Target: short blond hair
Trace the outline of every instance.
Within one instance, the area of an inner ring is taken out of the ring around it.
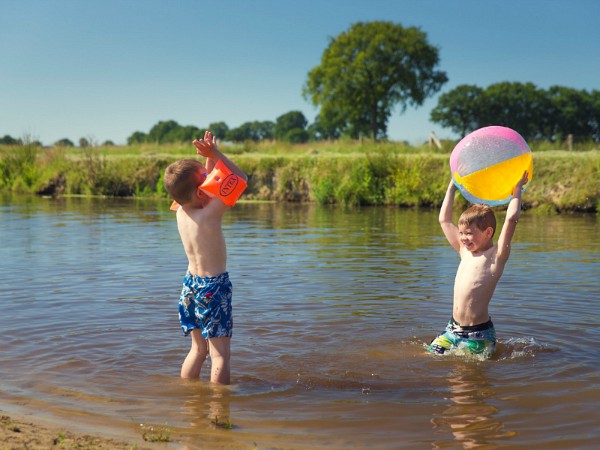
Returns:
[[[178,203],[182,205],[187,203],[193,199],[198,186],[202,183],[205,173],[205,169],[202,163],[193,159],[185,159],[174,162],[166,168],[164,175],[164,186],[168,194]]]
[[[468,226],[473,225],[482,231],[484,231],[489,227],[493,228],[492,237],[494,235],[496,227],[496,220],[494,212],[489,206],[481,204],[472,205],[462,213],[458,221],[458,225]]]

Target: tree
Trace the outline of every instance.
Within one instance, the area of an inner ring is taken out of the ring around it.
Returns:
[[[344,120],[339,128],[349,131],[354,137],[367,132],[373,139],[384,138],[387,133],[387,122],[395,106],[399,104],[403,113],[408,105],[421,106],[425,99],[438,91],[447,80],[446,72],[435,70],[439,62],[438,49],[428,43],[426,34],[418,28],[412,27],[406,28],[390,21],[358,22],[331,41],[322,56],[321,63],[310,71],[302,93],[306,98],[310,98],[313,104],[321,107],[325,122],[330,122],[333,117]]]
[[[246,140],[251,140],[250,127],[250,122],[247,122],[236,128],[230,129],[227,134],[228,140],[235,142],[242,142]]]
[[[493,125],[505,126],[515,129],[526,139],[536,139],[549,138],[553,133],[555,112],[547,92],[538,88],[532,83],[508,82],[499,82],[491,85],[484,89],[475,86],[461,85],[451,91],[440,96],[437,106],[432,110],[431,120],[445,126],[462,135],[481,127]]]
[[[309,139],[316,140],[316,141],[332,139],[338,139],[341,135],[344,128],[344,120],[342,116],[337,114],[337,112],[331,113],[323,107],[315,120],[308,128],[309,135]]]
[[[265,140],[269,140],[274,138],[274,134],[275,124],[273,121],[255,121],[251,123],[251,131],[253,139],[257,141]]]
[[[275,123],[271,121],[254,121],[252,122],[246,122],[239,127],[232,129],[227,133],[228,139],[234,142],[242,142],[248,140],[258,141],[266,139],[273,139]]]
[[[526,140],[533,139],[540,139],[545,137],[545,131],[548,127],[549,118],[547,112],[551,107],[546,92],[538,88],[532,83],[508,82],[501,82],[490,85],[485,89],[483,97],[482,113],[479,126],[498,125],[511,128],[519,132]]]
[[[591,126],[593,131],[592,136],[595,142],[600,142],[600,90],[593,90],[590,94],[590,101],[592,105],[592,117],[590,118]]]
[[[463,136],[478,128],[482,117],[482,109],[483,89],[473,85],[461,85],[448,92],[443,94],[439,97],[437,106],[431,111],[430,118],[432,122],[440,124],[442,127],[449,128],[456,133]]]
[[[181,126],[175,129],[170,133],[165,136],[165,142],[171,143],[174,142],[186,142],[190,143],[196,139],[203,139],[204,135],[204,131],[197,127],[192,125],[186,126]]]
[[[137,131],[127,138],[127,143],[128,145],[141,144],[146,142],[147,140],[147,135],[141,131]]]
[[[551,86],[548,91],[548,95],[552,105],[551,111],[549,113],[552,120],[551,126],[548,131],[549,136],[554,140],[563,141],[569,133],[581,138],[593,138],[596,128],[593,118],[594,116],[594,106],[591,94],[584,90],[582,91],[571,88],[560,86]]]
[[[68,138],[64,138],[59,140],[54,143],[54,146],[59,147],[74,147],[74,143],[70,140]]]
[[[227,134],[229,130],[229,129],[228,125],[224,122],[220,121],[222,122],[218,122],[209,124],[208,130],[212,132],[214,136],[215,136],[220,140],[227,140]]]
[[[19,139],[12,138],[10,135],[5,135],[4,137],[0,138],[0,144],[5,145],[21,145],[22,143],[23,142]]]
[[[281,140],[289,141],[288,137],[293,135],[294,142],[306,142],[308,139],[308,133],[306,133],[306,129],[308,122],[303,113],[299,111],[291,111],[278,117],[275,122],[274,135],[276,139]],[[302,139],[305,135],[305,141],[298,141],[298,139]]]
[[[284,136],[283,140],[288,142],[295,143],[304,143],[308,142],[309,138],[309,134],[307,130],[299,128],[293,128],[287,132]]]
[[[146,139],[146,142],[159,144],[164,143],[173,142],[173,133],[179,130],[180,126],[177,122],[172,120],[166,121],[160,121],[150,129]]]

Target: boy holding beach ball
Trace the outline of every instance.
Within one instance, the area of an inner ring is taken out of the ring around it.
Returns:
[[[247,175],[221,152],[212,133],[207,131],[202,139],[192,141],[198,153],[206,158],[205,165],[194,159],[187,159],[175,162],[166,168],[164,176],[165,188],[174,201],[179,232],[188,261],[188,265],[179,302],[179,317],[184,335],[191,335],[191,348],[181,367],[181,378],[198,378],[204,361],[209,354],[212,362],[210,382],[230,385],[230,342],[232,334],[232,287],[226,267],[226,247],[222,229],[222,216],[235,201],[230,201],[231,185],[246,185]],[[227,176],[221,177],[219,188],[211,195],[206,183],[225,171]],[[243,189],[236,189],[240,195]]]
[[[495,349],[496,337],[494,326],[489,315],[488,308],[496,286],[502,274],[511,250],[511,242],[520,216],[522,191],[528,180],[529,175],[526,170],[513,189],[505,220],[496,243],[492,242],[496,229],[496,220],[493,210],[485,204],[473,204],[460,217],[457,225],[452,222],[454,194],[458,188],[453,179],[449,185],[439,215],[439,221],[444,234],[449,243],[460,254],[460,262],[455,279],[452,317],[444,331],[432,341],[427,350],[432,353],[442,354],[451,350],[463,349],[470,353],[491,357]]]

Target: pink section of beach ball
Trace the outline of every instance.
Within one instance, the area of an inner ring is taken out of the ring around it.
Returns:
[[[510,128],[499,126],[488,126],[474,131],[463,138],[455,147],[450,157],[450,167],[452,172],[459,172],[459,167],[464,167],[467,159],[477,159],[477,166],[490,166],[501,162],[508,157],[512,157],[531,151],[520,134]]]

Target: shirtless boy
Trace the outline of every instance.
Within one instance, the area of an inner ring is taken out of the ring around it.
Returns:
[[[232,334],[232,287],[226,268],[226,247],[221,225],[223,214],[228,208],[218,196],[210,197],[199,187],[220,159],[235,175],[247,181],[245,173],[240,169],[218,149],[216,138],[207,130],[203,139],[192,141],[199,155],[206,157],[205,165],[194,159],[188,159],[175,162],[165,169],[164,184],[167,192],[180,206],[176,213],[178,229],[184,249],[188,259],[188,265],[179,302],[179,317],[184,335],[191,335],[191,348],[183,363],[181,370],[181,378],[198,378],[204,361],[209,354],[212,362],[210,382],[222,384],[230,384],[230,342]]]
[[[439,215],[439,222],[448,241],[459,254],[461,259],[455,278],[453,308],[452,318],[449,322],[444,332],[434,339],[428,348],[428,352],[440,354],[458,348],[463,348],[474,354],[482,354],[489,358],[495,350],[496,338],[494,326],[489,315],[488,308],[496,286],[502,274],[510,253],[512,240],[520,214],[522,189],[529,179],[526,171],[513,190],[513,196],[508,206],[505,220],[496,245],[493,241],[496,225],[496,220],[492,209],[485,205],[473,205],[463,212],[456,226],[452,221],[454,195],[457,189],[453,182],[449,184]]]

